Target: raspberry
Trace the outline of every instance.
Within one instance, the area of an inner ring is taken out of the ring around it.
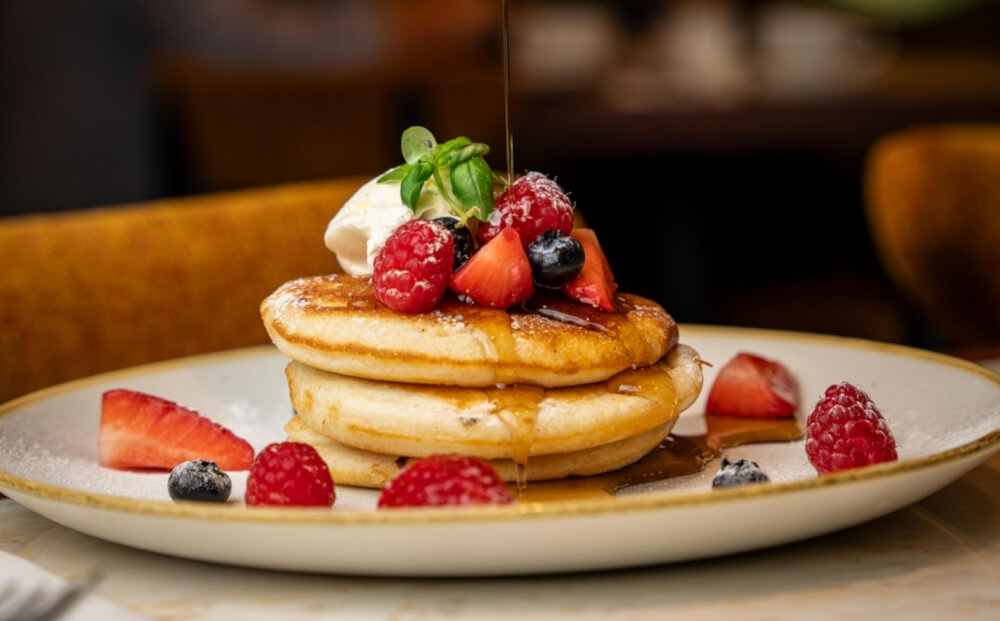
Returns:
[[[829,386],[807,420],[806,440],[805,449],[810,462],[820,474],[896,460],[895,441],[887,423],[869,396],[859,388],[846,382]]]
[[[390,236],[374,261],[372,281],[376,299],[387,307],[406,313],[418,313],[430,310],[439,302],[446,290],[453,270],[454,258],[454,240],[448,230],[439,223],[427,220],[411,220],[398,227]]]
[[[383,488],[378,504],[379,508],[390,507],[501,504],[513,502],[513,497],[493,467],[479,458],[456,455],[434,455],[414,461],[399,473]]]
[[[518,232],[523,246],[527,248],[539,236],[551,230],[559,231],[565,235],[569,234],[573,226],[574,211],[572,203],[558,184],[539,172],[530,172],[511,183],[510,187],[496,199],[494,209],[487,221],[479,228],[478,239],[482,245],[497,235],[506,227],[511,226]]]
[[[245,501],[248,506],[261,505],[304,506],[332,506],[335,500],[335,486],[327,465],[312,446],[303,443],[283,442],[268,445],[255,458],[247,480]]]

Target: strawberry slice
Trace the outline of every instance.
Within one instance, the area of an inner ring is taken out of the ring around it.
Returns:
[[[610,312],[615,310],[615,296],[617,288],[609,263],[599,244],[596,234],[592,229],[584,228],[575,228],[569,234],[583,245],[585,256],[584,264],[579,274],[572,280],[562,287],[562,291],[571,298],[581,303]]]
[[[222,470],[248,470],[252,464],[254,452],[250,444],[227,429],[192,410],[155,396],[124,389],[106,391],[103,396],[99,436],[99,461],[102,466],[117,468],[171,469],[178,464],[193,459],[213,460]]]
[[[764,418],[792,417],[799,406],[798,384],[787,368],[780,363],[751,353],[741,352],[721,368],[708,396],[706,413],[710,414]]]
[[[452,291],[481,305],[496,308],[506,308],[526,300],[534,294],[531,266],[517,231],[512,227],[507,227],[483,246],[466,262],[464,266],[452,275],[449,285]]]

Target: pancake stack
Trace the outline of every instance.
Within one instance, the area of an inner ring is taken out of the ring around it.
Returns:
[[[678,415],[695,401],[702,385],[701,363],[695,350],[678,342],[678,326],[659,304],[637,296],[618,293],[616,313],[592,309],[557,294],[536,296],[526,305],[503,310],[468,304],[449,294],[430,313],[402,314],[377,303],[368,279],[339,274],[301,278],[284,284],[262,302],[261,311],[266,330],[279,350],[291,359],[286,371],[294,414],[285,427],[289,440],[312,444],[327,463],[337,484],[381,488],[411,459],[438,453],[458,453],[488,459],[506,481],[520,482],[599,474],[628,465],[652,450],[669,434]]]

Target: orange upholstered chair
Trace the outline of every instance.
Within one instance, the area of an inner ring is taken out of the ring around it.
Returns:
[[[915,308],[947,341],[946,345],[958,348],[1000,345],[1000,126],[964,126],[919,127],[884,137],[870,152],[867,173],[867,211],[873,239],[888,273]]]
[[[269,342],[257,311],[260,301],[281,283],[294,277],[340,270],[335,258],[323,245],[323,233],[328,220],[365,179],[345,179],[54,214],[0,218],[0,403],[29,391],[71,379],[141,363]]]

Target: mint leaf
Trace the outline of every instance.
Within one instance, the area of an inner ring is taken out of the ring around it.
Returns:
[[[492,192],[492,170],[481,155],[458,163],[451,168],[450,179],[456,197],[461,204],[471,209],[475,207],[479,210],[474,216],[479,219],[485,221],[493,210],[494,204]]]
[[[434,171],[434,166],[427,162],[418,162],[412,166],[401,182],[400,193],[402,202],[411,209],[415,211],[423,185],[432,175]]]
[[[408,128],[403,132],[401,140],[401,148],[404,159],[408,164],[416,164],[421,158],[430,157],[437,146],[436,140],[431,132],[425,128],[420,126],[413,126]]]

